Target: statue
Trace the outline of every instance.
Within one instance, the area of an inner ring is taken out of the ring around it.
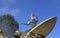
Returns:
[[[31,29],[37,25],[38,20],[36,16],[32,13],[31,14],[31,20],[26,23],[21,23],[25,25],[30,25],[30,29]]]
[[[36,16],[33,14],[31,14],[31,20],[26,23],[21,23],[25,25],[30,25],[30,30],[29,31],[24,33],[20,32],[19,32],[18,28],[19,30],[19,25],[18,24],[11,15],[7,14],[9,15],[6,15],[0,16],[0,37],[4,36],[2,37],[5,38],[45,38],[51,31],[55,25],[57,17],[55,16],[46,20],[42,22],[37,25],[38,20]],[[50,29],[47,29],[48,28]]]

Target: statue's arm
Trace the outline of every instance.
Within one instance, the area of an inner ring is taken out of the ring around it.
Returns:
[[[24,25],[28,25],[30,24],[24,23],[20,23]]]

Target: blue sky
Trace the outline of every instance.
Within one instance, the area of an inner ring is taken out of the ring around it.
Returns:
[[[59,33],[60,35],[60,30],[59,32],[60,26],[60,19],[59,21],[60,17],[60,0],[0,0],[0,16],[5,14],[9,14],[13,15],[15,19],[19,24],[20,28],[18,29],[22,32],[24,32],[28,30],[29,28],[29,26],[21,25],[20,23],[24,22],[24,23],[28,21],[29,19],[30,21],[30,15],[32,12],[38,17],[39,21],[38,23],[42,22],[43,21],[48,18],[52,17],[53,16],[57,16],[57,21],[55,26],[51,33],[45,38],[60,38]],[[48,29],[48,28],[47,27],[47,29]]]

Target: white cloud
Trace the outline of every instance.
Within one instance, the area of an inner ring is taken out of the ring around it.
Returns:
[[[0,5],[3,5],[5,7],[12,6],[10,5],[15,5],[16,4],[16,0],[0,0]]]
[[[20,12],[20,10],[18,9],[11,9],[7,8],[4,8],[0,9],[0,15],[9,14],[14,15],[12,16],[19,14]]]
[[[9,4],[7,3],[15,4],[16,2],[16,0],[5,0],[1,2],[4,4]]]
[[[21,12],[19,11],[21,10],[14,8],[10,8],[11,4],[13,5],[16,4],[16,0],[1,0],[0,3],[1,4],[5,7],[0,8],[0,15],[8,14],[15,15]],[[9,6],[8,7],[8,5],[9,5]]]

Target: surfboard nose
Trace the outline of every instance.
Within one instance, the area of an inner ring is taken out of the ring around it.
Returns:
[[[57,16],[52,16],[54,17],[50,18],[56,21],[57,20]]]

